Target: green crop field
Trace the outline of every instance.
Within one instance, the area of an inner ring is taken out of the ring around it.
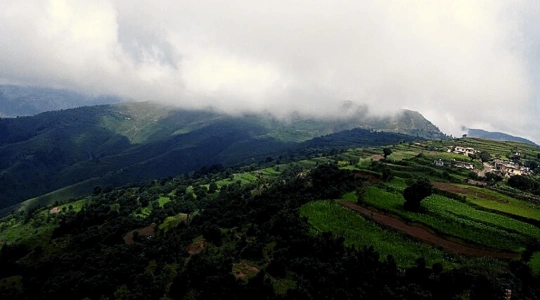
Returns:
[[[257,181],[257,176],[253,174],[250,172],[244,172],[246,173],[234,174],[234,181],[240,180],[242,185],[251,183]]]
[[[484,199],[473,195],[467,196],[467,200],[474,204],[478,205],[485,208],[502,212],[532,219],[536,220],[540,220],[540,208],[538,205],[524,201],[513,199],[507,203]]]
[[[406,180],[403,180],[405,179],[399,177],[395,177],[390,181],[385,183],[385,185],[390,187],[394,189],[399,191],[403,191],[407,186]]]
[[[86,199],[82,199],[67,203],[67,204],[60,205],[59,208],[63,211],[65,211],[66,207],[68,210],[71,206],[71,210],[72,210],[75,212],[79,212],[88,201],[87,197]]]
[[[486,224],[500,230],[504,230],[508,232],[515,232],[525,236],[534,237],[540,236],[540,229],[536,226],[494,213],[478,210],[477,210],[466,204],[438,195],[433,195],[428,197],[423,204],[429,211],[444,217],[452,218],[452,215],[462,218]]]
[[[174,216],[170,216],[166,217],[162,224],[161,224],[157,227],[161,230],[163,230],[166,232],[176,227],[181,223],[187,220],[187,214],[181,213],[178,214]]]
[[[412,158],[416,156],[421,152],[419,151],[393,151],[391,155],[387,157],[387,160],[392,161],[399,161]]]
[[[466,195],[468,201],[479,206],[489,209],[536,220],[540,220],[540,206],[530,202],[515,199],[506,195],[488,189],[464,185],[458,185],[459,187],[468,189],[472,192]]]
[[[373,160],[373,158],[371,157],[363,157],[365,158],[360,158],[357,164],[358,167],[361,168],[368,168],[372,162]]]
[[[431,266],[432,264],[437,262],[441,263],[446,267],[454,266],[453,262],[446,260],[444,252],[422,243],[414,241],[413,239],[389,229],[382,228],[375,223],[366,219],[359,214],[343,207],[333,201],[323,200],[311,202],[301,207],[300,212],[302,216],[308,217],[308,222],[319,232],[331,232],[337,235],[342,235],[345,239],[345,244],[359,247],[372,245],[376,251],[380,253],[380,260],[384,259],[387,255],[392,254],[399,265],[405,267],[412,266],[418,257],[425,257],[427,264]]]
[[[529,264],[533,272],[533,274],[538,275],[540,275],[540,252],[537,252],[533,254],[529,262]]]
[[[274,168],[265,168],[258,171],[265,176],[269,176],[273,177],[278,175],[281,174],[281,171],[277,170]],[[280,168],[283,168],[281,165]]]
[[[427,213],[416,213],[405,211],[403,207],[404,199],[400,193],[388,192],[375,187],[369,187],[363,203],[391,213],[411,222],[422,224],[445,236],[456,238],[497,249],[515,251],[521,251],[533,236],[540,236],[540,230],[533,225],[500,215],[475,209],[469,205],[438,195],[433,195],[422,201],[422,206],[427,209]]]
[[[48,210],[39,213],[27,223],[23,223],[12,217],[5,218],[0,221],[0,246],[3,242],[12,243],[16,242],[19,243],[23,243],[33,248],[45,244],[50,240],[55,224],[55,220],[47,220],[46,216],[50,213]]]

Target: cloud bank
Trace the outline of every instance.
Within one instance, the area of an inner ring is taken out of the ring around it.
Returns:
[[[403,108],[419,111],[446,133],[460,136],[462,126],[502,131],[523,136],[540,143],[540,127],[536,121],[540,108],[537,103],[539,74],[540,6],[536,1],[342,1],[303,0],[291,1],[230,1],[62,0],[38,1],[20,0],[0,3],[0,78],[3,83],[38,85],[71,89],[92,94],[115,94],[140,100],[154,100],[189,108],[213,107],[229,113],[266,110],[281,115],[293,111],[320,116],[339,116],[345,102],[367,107],[373,114],[387,114]]]

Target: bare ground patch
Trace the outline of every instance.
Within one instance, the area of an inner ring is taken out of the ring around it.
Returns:
[[[359,171],[355,172],[355,177],[367,178],[369,182],[373,183],[377,183],[380,181],[378,177],[378,176],[374,175],[376,174],[366,172]]]
[[[465,188],[453,185],[453,184],[446,183],[440,182],[434,182],[433,185],[436,188],[447,191],[460,194],[467,195],[474,195],[483,199],[495,201],[503,203],[508,203],[508,201],[503,200],[491,195],[486,194],[481,192],[475,191]]]
[[[372,159],[375,161],[379,161],[383,159],[384,157],[381,155],[376,154],[372,156]]]
[[[247,262],[243,261],[233,265],[233,274],[236,278],[241,279],[249,279],[253,277],[258,274],[260,270],[256,267],[248,264]]]
[[[125,235],[124,240],[126,244],[133,244],[134,240],[134,233],[137,232],[141,236],[153,236],[155,233],[155,229],[156,225],[157,224],[153,223],[148,226],[144,228],[133,230],[129,232]]]
[[[205,247],[205,240],[200,240],[198,241],[193,243],[187,246],[187,252],[191,255],[196,254],[202,251]]]

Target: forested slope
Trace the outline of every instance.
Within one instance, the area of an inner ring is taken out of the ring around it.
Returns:
[[[297,154],[304,148],[333,148],[340,149],[361,145],[365,146],[386,144],[417,139],[417,127],[403,127],[402,131],[413,130],[414,136],[401,133],[382,132],[358,127],[370,127],[373,120],[323,120],[300,118],[287,123],[268,115],[247,114],[240,116],[230,116],[210,111],[188,111],[147,103],[130,103],[108,106],[94,106],[43,113],[30,117],[0,119],[0,209],[15,204],[21,201],[60,189],[73,186],[71,198],[90,192],[95,185],[116,186],[155,178],[173,176],[205,166],[220,164],[228,166],[249,162],[257,162],[271,156]],[[434,132],[421,130],[428,137]],[[71,197],[65,189],[64,194]]]

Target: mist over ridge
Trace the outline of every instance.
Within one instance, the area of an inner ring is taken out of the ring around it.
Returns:
[[[158,2],[112,0],[92,2],[55,0],[46,2],[20,1],[0,4],[0,42],[11,47],[0,48],[0,83],[63,88],[93,95],[116,95],[137,100],[150,100],[187,109],[211,109],[232,114],[247,112],[268,112],[283,119],[296,111],[309,116],[334,118],[366,111],[371,115],[392,115],[404,108],[420,112],[445,133],[460,136],[462,126],[507,132],[539,142],[540,132],[535,119],[540,110],[537,104],[538,89],[534,84],[540,77],[537,63],[539,4],[533,1],[515,3],[453,2],[446,3],[424,2],[335,1],[331,2],[315,1],[276,2],[248,1],[207,2],[165,1]]]

